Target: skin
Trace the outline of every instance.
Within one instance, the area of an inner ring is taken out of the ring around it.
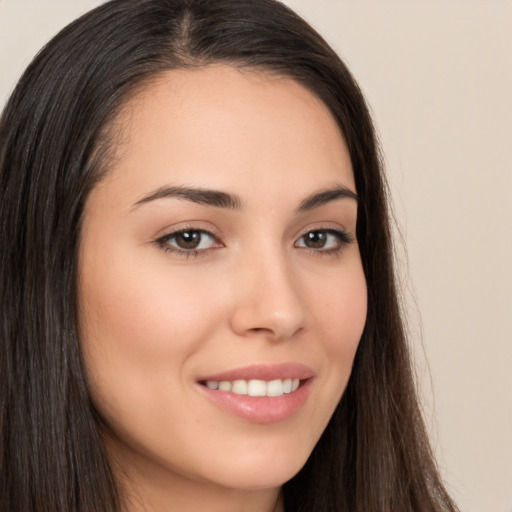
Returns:
[[[85,206],[79,267],[81,341],[92,398],[104,422],[105,443],[122,490],[125,512],[150,511],[268,512],[281,509],[278,499],[280,487],[303,466],[328,422],[346,386],[366,316],[366,286],[355,234],[358,202],[351,198],[337,198],[303,212],[296,211],[307,196],[340,186],[355,192],[353,173],[345,142],[329,110],[312,93],[290,79],[255,71],[241,71],[221,64],[188,70],[168,72],[152,82],[127,103],[117,120],[116,158],[106,177],[92,191]],[[305,363],[314,372],[306,402],[295,414],[281,421],[260,424],[241,418],[219,407],[202,392],[198,378],[252,364]],[[197,187],[236,194],[242,205],[237,209],[201,204],[177,197],[143,200],[163,187]],[[214,236],[202,235],[199,252],[180,253],[174,230],[206,230]],[[304,234],[312,230],[327,236],[325,247],[307,247]],[[345,243],[326,229],[346,232],[352,241]]]

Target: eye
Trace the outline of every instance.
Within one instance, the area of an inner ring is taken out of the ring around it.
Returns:
[[[219,244],[214,235],[204,230],[194,229],[183,229],[185,230],[176,231],[161,238],[156,242],[167,251],[182,253],[194,253],[207,250],[214,247],[219,246]]]
[[[314,250],[326,252],[335,252],[342,249],[346,245],[352,241],[352,240],[349,234],[345,232],[332,229],[319,229],[315,230],[312,230],[301,236],[295,245],[298,247],[302,247]]]

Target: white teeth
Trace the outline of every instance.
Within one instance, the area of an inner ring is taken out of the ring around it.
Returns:
[[[224,391],[231,391],[232,386],[231,382],[227,381],[223,381],[219,382],[219,390]]]
[[[250,380],[248,383],[248,395],[251,396],[266,396],[267,392],[267,389],[266,382],[262,380]]]
[[[233,393],[243,395],[247,395],[248,393],[248,385],[246,381],[244,380],[235,380],[232,385],[231,390]]]
[[[270,397],[276,397],[293,392],[299,387],[300,379],[277,379],[270,381],[259,380],[255,379],[251,380],[219,381],[206,380],[206,386],[211,389],[229,392],[236,394],[257,397],[267,396]]]
[[[281,396],[283,393],[283,382],[280,380],[272,380],[274,381],[269,381],[267,384],[267,395],[271,397],[277,396]]]

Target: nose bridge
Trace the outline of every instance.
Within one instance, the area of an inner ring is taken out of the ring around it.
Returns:
[[[267,246],[252,254],[250,258],[245,257],[237,285],[238,291],[233,316],[233,328],[240,334],[257,333],[263,333],[277,340],[290,337],[303,326],[305,315],[304,306],[299,293],[299,284],[294,277],[294,271],[290,260],[280,248]]]

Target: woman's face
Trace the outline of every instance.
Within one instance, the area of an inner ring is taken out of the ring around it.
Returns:
[[[145,87],[123,110],[116,125],[116,153],[109,174],[92,190],[85,207],[79,267],[81,341],[92,399],[104,421],[107,449],[117,465],[133,480],[204,485],[247,490],[278,488],[302,467],[320,437],[345,389],[366,317],[366,285],[355,235],[357,207],[353,174],[346,145],[330,112],[312,93],[290,79],[218,65],[185,71],[171,71]]]

